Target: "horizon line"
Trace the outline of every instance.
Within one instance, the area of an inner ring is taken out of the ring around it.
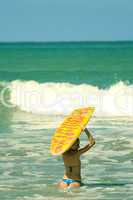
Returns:
[[[30,40],[32,41],[28,40],[24,41],[25,40],[21,41],[17,40],[19,41],[0,41],[0,43],[77,43],[88,42],[92,43],[90,42],[96,42],[100,43],[107,42],[133,42],[133,40],[68,40],[68,41],[66,40],[62,41],[64,40],[59,40],[55,41],[57,40],[53,41],[55,40],[51,41],[53,40],[49,41],[40,41],[39,40],[37,41],[38,40],[34,41]]]

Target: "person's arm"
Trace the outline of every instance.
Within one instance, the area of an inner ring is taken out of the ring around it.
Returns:
[[[80,149],[79,148],[79,153],[80,155],[84,153],[90,149],[95,143],[95,141],[91,134],[90,133],[86,127],[85,130],[84,130],[88,138],[89,142],[86,146]]]

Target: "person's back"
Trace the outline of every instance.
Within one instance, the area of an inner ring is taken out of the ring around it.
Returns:
[[[81,172],[80,168],[81,168],[80,156],[78,152],[78,150],[73,150],[72,148],[78,144],[78,142],[76,141],[70,150],[63,154],[63,157],[65,169],[64,179],[69,178],[75,180],[80,180],[81,178],[81,173],[80,170]]]
[[[83,148],[79,149],[80,145],[79,147],[80,142],[78,138],[76,141],[69,150],[62,155],[63,157],[65,169],[65,171],[64,175],[63,180],[59,185],[60,188],[65,188],[69,186],[73,187],[80,186],[81,184],[81,166],[80,155],[84,153],[90,149],[95,143],[95,141],[93,137],[91,135],[87,129],[84,130],[87,135],[89,140],[89,144],[88,144]]]

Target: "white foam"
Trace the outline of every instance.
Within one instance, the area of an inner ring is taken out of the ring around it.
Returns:
[[[95,116],[133,116],[133,85],[128,85],[122,82],[122,81],[114,85],[107,89],[101,89],[97,87],[90,85],[85,84],[77,85],[72,84],[68,83],[43,83],[41,84],[35,81],[21,81],[18,80],[11,82],[10,86],[11,92],[11,98],[10,100],[12,104],[18,106],[21,110],[33,113],[42,114],[55,115],[62,114],[66,114],[76,108],[87,106],[96,106]]]

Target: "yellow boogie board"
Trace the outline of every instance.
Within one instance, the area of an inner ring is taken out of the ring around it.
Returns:
[[[71,114],[67,116],[61,124],[56,130],[54,136],[52,137],[50,150],[53,155],[59,155],[63,153],[69,149],[80,135],[83,130],[87,124],[91,117],[94,111],[94,107],[88,107],[84,108],[81,108],[74,110]]]

